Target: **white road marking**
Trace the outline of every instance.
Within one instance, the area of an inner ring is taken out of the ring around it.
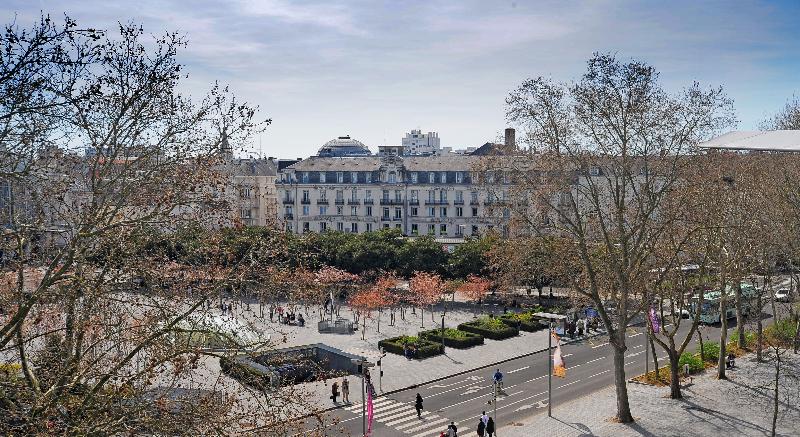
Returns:
[[[592,349],[594,349],[610,344],[607,342],[594,346],[592,346]]]
[[[507,372],[508,374],[512,374],[516,372],[530,368],[530,366],[526,366],[524,367]]]
[[[590,376],[587,378],[591,378],[605,373],[610,372],[611,369],[610,369],[603,371]]]

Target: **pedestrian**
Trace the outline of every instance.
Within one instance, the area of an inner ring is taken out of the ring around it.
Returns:
[[[487,425],[489,418],[489,417],[484,410],[481,415],[480,419],[484,426]]]
[[[480,419],[477,428],[477,435],[480,437],[484,437],[485,431],[485,423],[481,420]]]
[[[493,435],[495,431],[495,424],[493,418],[489,417],[486,427],[486,429],[487,437],[493,437]]]
[[[586,335],[590,334],[589,333],[588,318],[584,318],[583,321],[583,325],[584,329],[583,330]]]
[[[452,420],[449,426],[448,424],[448,437],[458,437],[457,432],[457,427]]]
[[[348,377],[343,377],[342,384],[342,393],[343,401],[346,403],[350,403],[349,398],[349,382],[347,378]]]
[[[416,394],[415,408],[417,412],[418,418],[421,418],[421,413],[423,409],[423,399],[419,393]]]
[[[338,404],[336,399],[339,395],[338,384],[337,382],[333,382],[331,392],[332,393],[331,398],[334,404]]]

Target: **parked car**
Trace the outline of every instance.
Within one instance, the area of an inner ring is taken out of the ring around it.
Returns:
[[[790,302],[791,300],[791,294],[789,289],[780,289],[776,292],[775,293],[775,300],[778,302]]]

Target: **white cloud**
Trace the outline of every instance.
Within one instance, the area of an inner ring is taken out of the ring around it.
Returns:
[[[303,4],[280,0],[238,0],[242,13],[260,16],[277,18],[293,24],[306,24],[328,28],[347,35],[366,35],[365,30],[357,25],[347,7],[330,2],[318,4]]]

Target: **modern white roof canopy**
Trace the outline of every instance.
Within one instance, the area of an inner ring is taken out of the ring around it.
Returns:
[[[800,152],[800,130],[775,130],[771,131],[732,131],[697,145],[702,149],[716,149],[750,151],[768,151],[791,152]]]

